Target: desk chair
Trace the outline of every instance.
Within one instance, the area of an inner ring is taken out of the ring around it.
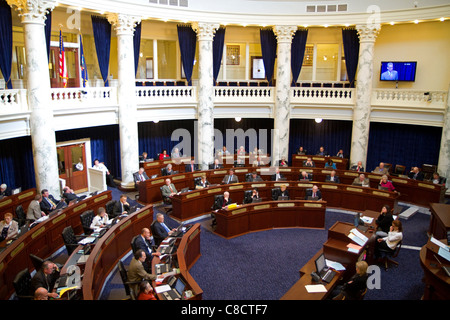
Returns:
[[[18,205],[15,210],[15,212],[17,219],[19,230],[24,224],[32,222],[30,220],[26,218],[26,213],[25,213],[22,205]]]
[[[252,190],[245,190],[244,193],[244,204],[252,203]]]
[[[88,210],[84,212],[80,215],[80,218],[81,222],[84,232],[85,235],[89,235],[94,231],[90,226],[92,222],[95,215],[93,210]]]
[[[172,213],[172,202],[170,198],[164,196],[162,190],[163,186],[160,187],[160,191],[163,201],[164,205],[166,205],[163,209],[168,216],[171,211]]]
[[[67,227],[62,230],[62,235],[64,243],[65,244],[68,255],[70,256],[78,246],[78,241],[84,238],[84,236],[76,236],[71,225]]]
[[[278,191],[282,189],[279,188],[275,188],[271,190],[272,200],[274,201],[278,200],[278,193],[279,193]]]
[[[110,218],[111,216],[112,218],[113,213],[113,209],[115,204],[117,200],[111,200],[109,201],[105,204],[105,208],[106,212]]]
[[[33,254],[29,254],[30,260],[31,260],[34,267],[36,271],[40,270],[41,267],[44,261],[48,260],[50,259],[43,259]],[[55,263],[59,269],[62,269],[63,265],[59,264],[60,263]]]
[[[28,268],[26,268],[17,273],[13,281],[13,285],[17,296],[19,300],[33,300],[34,296],[33,292],[31,292],[31,276],[29,271]]]
[[[396,258],[398,255],[402,245],[402,241],[400,241],[397,245],[394,251],[389,251],[381,249],[380,250],[381,256],[382,254],[383,263],[385,267],[386,272],[387,271],[389,266],[389,263],[393,264],[396,266],[400,265],[399,264],[398,262],[391,259],[392,258]]]
[[[214,202],[211,208],[212,212],[211,211],[212,224],[210,225],[215,226],[216,224],[216,217],[214,211],[222,208],[221,207],[219,204],[219,199],[221,199],[222,204],[223,202],[223,195],[215,195],[214,198]]]
[[[136,294],[138,293],[134,293],[133,290],[130,289],[130,285],[137,284],[139,284],[141,281],[132,282],[128,281],[127,272],[127,271],[124,266],[122,261],[120,260],[117,265],[126,294],[131,300],[136,299]]]
[[[394,170],[394,174],[397,175],[403,175],[405,171],[406,167],[407,166],[400,165],[396,165]]]

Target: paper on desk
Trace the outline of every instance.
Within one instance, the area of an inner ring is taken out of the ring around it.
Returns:
[[[352,233],[351,232],[348,236],[348,237],[359,245],[362,246],[364,246],[365,242],[363,240]]]
[[[365,223],[371,224],[372,223],[374,218],[369,217],[365,216],[362,216],[361,219]]]
[[[345,270],[345,268],[341,263],[334,261],[333,261],[326,259],[326,265],[331,268],[337,271],[341,271]]]
[[[316,284],[318,285],[305,285],[305,287],[308,293],[316,293],[327,292],[327,290],[324,285],[320,284]]]
[[[83,239],[78,242],[79,244],[83,245],[94,242],[96,239],[96,237],[87,237]]]
[[[155,291],[156,293],[160,293],[172,290],[170,286],[166,284],[167,285],[157,286],[155,287]]]
[[[174,239],[175,238],[169,237],[168,238],[162,241],[162,243],[168,243]]]
[[[349,243],[347,246],[349,252],[358,253],[359,253],[359,252],[362,247],[354,244]]]
[[[357,236],[357,237],[361,239],[365,242],[369,241],[367,240],[369,239],[358,230],[355,228],[350,231]]]
[[[447,246],[442,242],[438,240],[432,236],[431,235],[430,241],[435,244],[442,248],[443,249],[449,251],[449,247]]]
[[[438,253],[439,255],[449,261],[450,261],[450,253],[449,251],[444,249],[445,248],[440,247]]]

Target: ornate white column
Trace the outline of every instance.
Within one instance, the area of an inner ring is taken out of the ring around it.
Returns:
[[[219,24],[212,24],[199,22],[195,22],[192,27],[196,31],[199,44],[199,85],[198,94],[199,98],[198,109],[198,128],[197,133],[198,149],[197,153],[198,157],[197,162],[203,171],[208,169],[208,165],[214,161],[214,108],[213,97],[214,93],[213,88],[213,53],[212,44],[215,30],[219,28]]]
[[[27,66],[27,94],[28,104],[31,111],[30,118],[30,126],[35,174],[37,191],[39,192],[43,189],[48,189],[50,193],[59,199],[60,195],[56,141],[54,127],[53,110],[50,106],[50,83],[46,45],[44,28],[47,11],[51,11],[55,6],[56,2],[51,0],[7,0],[9,6],[15,6],[21,19],[24,29],[24,36]]]
[[[350,160],[351,166],[361,160],[366,168],[368,146],[371,106],[371,100],[373,73],[373,56],[375,40],[381,26],[374,24],[367,25],[357,25],[356,27],[360,40],[360,45],[356,87],[356,102],[353,111],[353,124],[351,146]]]
[[[139,170],[138,157],[139,159],[138,138],[137,113],[137,108],[135,96],[135,76],[133,36],[135,26],[142,18],[124,14],[107,14],[108,21],[114,26],[118,40],[118,86],[119,124],[120,139],[121,161],[121,173],[122,177],[121,187],[129,189],[134,188],[133,173]]]
[[[437,170],[440,175],[446,177],[447,181],[446,185],[449,187],[450,185],[450,87],[447,94],[447,103],[445,112],[444,117],[444,122],[442,130],[441,145],[440,150]]]
[[[291,45],[293,35],[297,29],[297,26],[274,26],[273,28],[274,32],[277,37],[277,71],[275,93],[276,95],[274,115],[274,133],[272,145],[272,152],[271,156],[272,160],[272,164],[278,164],[278,161],[284,156],[288,160],[289,152],[289,138],[290,116],[290,101],[289,97],[291,78]]]

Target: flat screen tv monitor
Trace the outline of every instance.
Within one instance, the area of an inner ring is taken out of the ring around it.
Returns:
[[[417,62],[413,61],[381,61],[380,77],[380,81],[411,81],[409,82],[415,81],[416,70],[417,66]]]

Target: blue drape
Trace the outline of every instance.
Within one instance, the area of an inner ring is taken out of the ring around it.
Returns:
[[[94,38],[98,61],[100,70],[105,87],[109,86],[108,76],[109,72],[110,49],[111,37],[111,25],[106,18],[97,16],[91,16]]]
[[[192,84],[192,74],[194,63],[196,47],[196,33],[191,26],[179,25],[177,27],[181,58],[184,71],[189,86],[193,85]]]
[[[135,77],[137,72],[138,67],[140,50],[141,34],[141,23],[138,23],[135,28],[133,39],[134,52],[135,72]]]
[[[359,47],[360,47],[358,34],[356,28],[344,28],[342,31],[343,45],[348,79],[350,83],[351,87],[354,87],[354,82],[356,74],[358,64],[359,56]]]
[[[7,2],[3,0],[0,0],[0,53],[1,51],[0,60],[0,69],[3,75],[6,85],[6,89],[12,89],[11,75],[12,59],[12,20],[11,9]]]
[[[215,85],[220,70],[223,53],[224,39],[225,35],[225,31],[226,29],[222,27],[218,28],[220,29],[217,29],[214,37],[213,44],[213,73],[214,83]]]
[[[261,51],[262,51],[263,60],[265,71],[266,78],[270,86],[272,85],[272,81],[274,73],[274,66],[276,57],[277,47],[277,42],[276,37],[272,29],[261,29],[260,32]]]
[[[47,12],[45,22],[45,38],[46,40],[47,56],[49,60],[50,53],[50,49],[51,33],[52,15],[52,11],[48,11],[50,12]]]
[[[301,70],[304,56],[308,33],[307,29],[303,30],[298,30],[296,31],[292,40],[291,51],[291,60],[292,82],[291,86],[295,86],[296,83]]]

